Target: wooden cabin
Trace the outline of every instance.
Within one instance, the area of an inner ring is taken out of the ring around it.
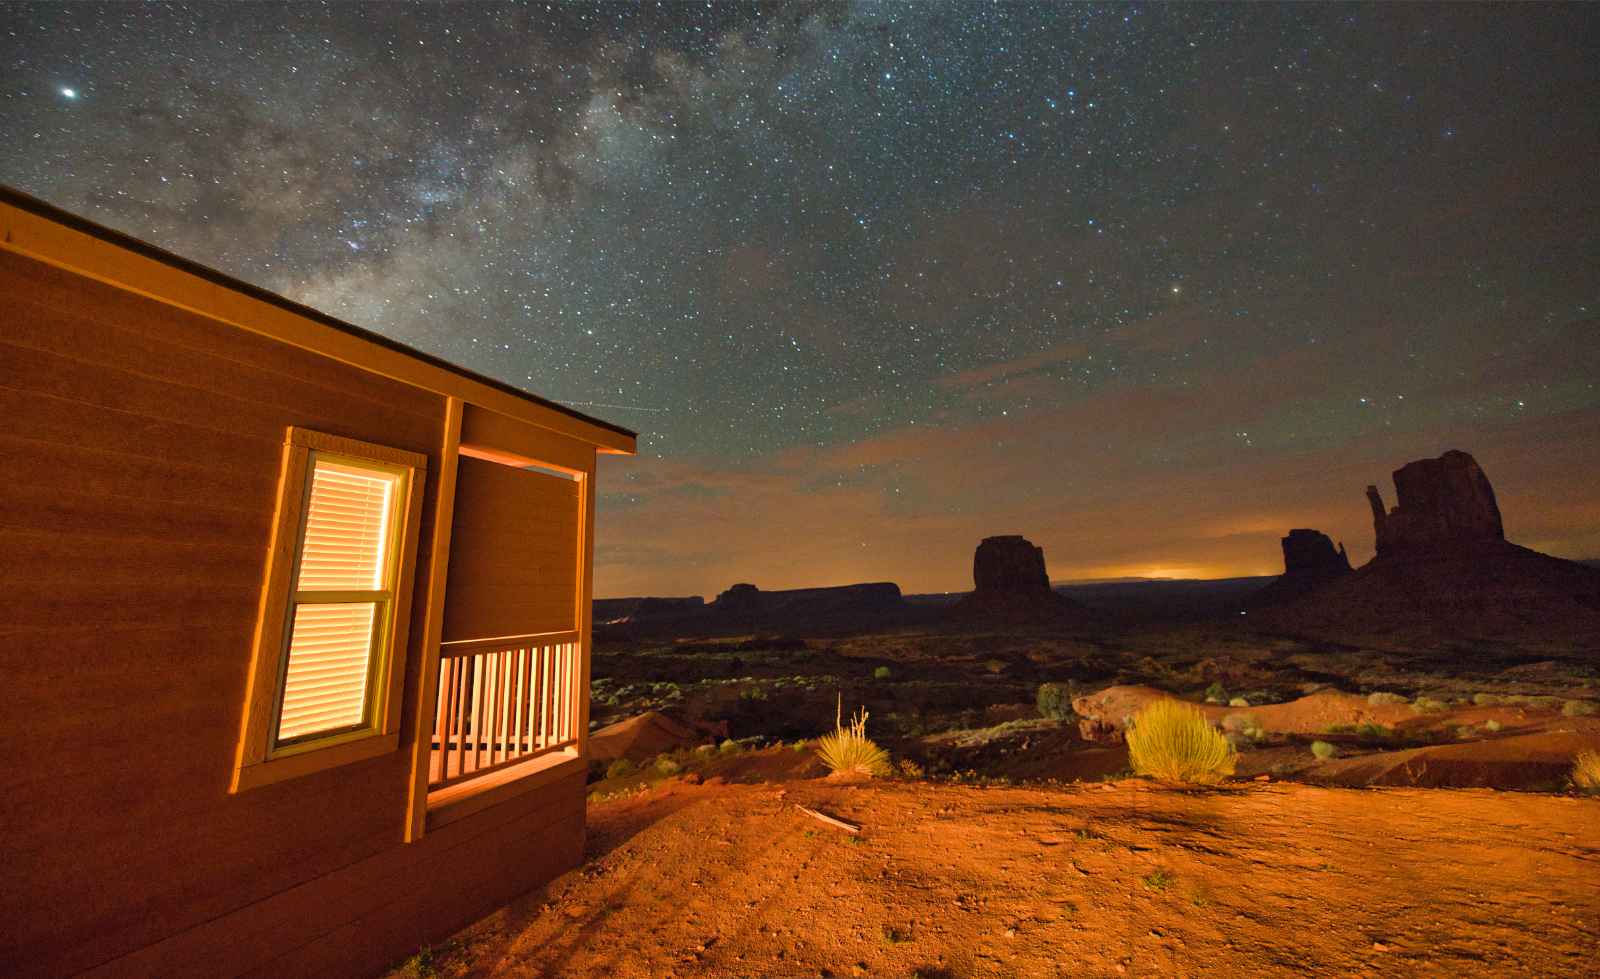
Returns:
[[[24,196],[0,189],[0,578],[0,666],[7,702],[0,714],[0,973],[176,976],[373,974],[577,864],[583,851],[596,453],[633,453],[635,434],[449,364]]]

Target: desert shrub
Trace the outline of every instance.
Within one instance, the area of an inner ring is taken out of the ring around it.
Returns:
[[[1202,784],[1215,784],[1234,772],[1238,755],[1225,736],[1208,722],[1198,709],[1175,700],[1163,699],[1150,703],[1134,717],[1126,736],[1132,768],[1138,774],[1174,781]]]
[[[1574,787],[1586,793],[1600,792],[1600,752],[1592,751],[1579,752],[1575,759],[1571,777]]]
[[[617,758],[606,768],[606,775],[607,779],[625,777],[633,774],[636,769],[634,763],[625,758]]]
[[[1511,698],[1507,701],[1533,708],[1542,708],[1555,709],[1562,706],[1561,698],[1545,695],[1524,695]]]
[[[1224,717],[1221,723],[1222,728],[1226,732],[1237,734],[1252,741],[1264,738],[1266,733],[1259,720],[1252,715],[1244,714],[1229,714]]]
[[[892,674],[892,670],[887,665],[876,667],[873,673],[874,680],[887,680],[891,678]]]
[[[1472,701],[1475,705],[1482,706],[1492,706],[1502,704],[1506,702],[1506,698],[1500,695],[1489,693],[1480,692],[1473,695]]]
[[[1228,694],[1226,690],[1220,682],[1214,682],[1206,688],[1204,696],[1207,703],[1222,704],[1228,701]]]
[[[871,776],[884,776],[892,772],[888,753],[868,738],[865,731],[868,714],[863,707],[847,729],[842,723],[842,698],[836,712],[836,728],[818,740],[818,756],[833,773],[850,773]]]
[[[1498,732],[1502,726],[1498,720],[1491,719],[1483,723],[1484,729],[1489,732]]]
[[[696,755],[707,756],[714,754],[717,750],[716,745],[707,744],[696,746],[695,750]]]
[[[1327,759],[1335,756],[1338,752],[1336,746],[1328,742],[1320,740],[1312,741],[1310,748],[1313,755],[1319,759]]]
[[[1448,708],[1448,704],[1443,700],[1419,695],[1411,704],[1413,711],[1424,714],[1439,713],[1445,712]]]
[[[718,747],[719,752],[723,754],[733,754],[738,753],[741,749],[739,743],[731,739],[725,739]]]
[[[1334,734],[1340,734],[1355,733],[1358,729],[1355,724],[1347,723],[1337,723],[1326,726],[1323,733]]]
[[[1569,717],[1594,716],[1600,711],[1593,702],[1573,699],[1565,701],[1562,708],[1562,714]]]
[[[439,976],[438,965],[433,949],[429,947],[425,947],[402,963],[399,975],[405,979],[434,979]]]
[[[1234,697],[1228,700],[1228,705],[1232,707],[1238,707],[1242,708],[1251,706],[1250,701],[1244,697]]]
[[[806,750],[808,746],[808,742],[804,739],[800,739],[795,741],[790,745],[791,749],[797,752],[801,752]]]
[[[681,764],[668,754],[662,754],[657,757],[654,763],[654,769],[660,775],[669,777],[681,773],[683,769]]]
[[[1401,695],[1385,691],[1377,691],[1368,695],[1367,700],[1370,705],[1386,705],[1405,704],[1409,702],[1407,698]]]
[[[1363,739],[1374,740],[1379,740],[1387,738],[1393,733],[1391,729],[1383,725],[1371,721],[1363,723],[1356,728],[1356,734]]]
[[[1142,878],[1144,884],[1148,889],[1161,891],[1167,889],[1175,879],[1175,875],[1165,869],[1158,869]]]
[[[1066,719],[1072,715],[1070,686],[1064,684],[1048,682],[1039,686],[1036,695],[1036,706],[1040,716],[1049,719]]]
[[[903,758],[897,763],[896,767],[901,775],[908,778],[920,778],[924,776],[925,772],[922,766],[915,761],[909,758]]]

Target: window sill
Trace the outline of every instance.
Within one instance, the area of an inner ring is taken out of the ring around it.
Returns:
[[[324,770],[373,758],[396,751],[398,747],[399,736],[398,732],[391,734],[369,736],[291,755],[286,755],[236,769],[230,789],[234,794],[265,785],[300,777]]]
[[[554,783],[586,769],[585,762],[572,747],[563,751],[543,756],[429,793],[427,800],[426,829],[430,831],[493,806]]]

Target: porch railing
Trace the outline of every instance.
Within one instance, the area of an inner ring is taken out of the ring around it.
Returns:
[[[576,744],[576,692],[579,643],[576,631],[443,644],[429,774],[429,790],[437,790]]]

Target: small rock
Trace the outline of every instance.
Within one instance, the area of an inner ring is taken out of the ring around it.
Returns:
[[[1253,781],[1262,782],[1268,782],[1272,781],[1271,775],[1265,773],[1255,777]]]

